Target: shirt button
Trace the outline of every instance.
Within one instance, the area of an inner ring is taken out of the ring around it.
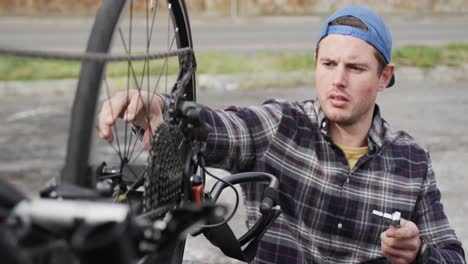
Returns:
[[[348,184],[350,181],[349,176],[346,181]]]
[[[340,229],[341,229],[343,225],[341,224],[343,223],[340,223],[336,226]]]

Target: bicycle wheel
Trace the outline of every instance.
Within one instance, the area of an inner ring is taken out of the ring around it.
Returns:
[[[158,51],[169,51],[188,47],[192,48],[191,32],[184,0],[169,0],[166,8],[160,4],[148,6],[155,1],[149,0],[140,1],[146,3],[146,14],[144,18],[135,16],[137,7],[141,5],[139,1],[115,0],[103,1],[98,13],[88,41],[87,52],[108,53],[113,47],[115,51],[117,46],[127,54],[146,53]],[[97,103],[111,96],[112,92],[107,90],[110,71],[116,69],[109,67],[105,72],[106,62],[84,62],[82,66],[72,112],[65,165],[62,174],[63,181],[86,187],[93,187],[93,180],[90,173],[89,160],[93,133],[96,134],[96,125],[90,120],[95,120]],[[122,86],[122,82],[126,82],[124,89],[136,88],[142,90],[144,85],[150,91],[161,91],[161,86],[165,86],[162,91],[168,93],[169,65],[177,67],[181,77],[180,58],[175,62],[167,59],[152,69],[160,74],[155,78],[148,78],[151,76],[150,61],[145,61],[139,72],[135,63],[128,63],[126,80],[117,80],[117,85]],[[114,143],[115,149],[121,162],[134,154],[137,139],[129,132],[130,128],[127,125]],[[187,100],[195,100],[195,79],[193,75],[185,92]],[[156,41],[156,36],[163,35],[158,32],[153,36],[155,30],[162,30],[167,29],[166,36]],[[106,85],[105,95],[100,94],[102,79]],[[136,24],[142,22],[143,19],[145,23],[144,28],[136,28]],[[133,41],[139,38],[145,38],[144,43]],[[114,43],[114,47],[110,46],[113,41],[120,42],[120,46]],[[155,24],[156,18],[164,24]],[[151,82],[156,78],[156,83],[153,88]],[[119,137],[124,137],[124,142],[120,142]],[[128,23],[128,29],[124,28],[124,23]],[[123,87],[114,87],[119,90]],[[124,16],[128,10],[128,16]],[[151,45],[155,42],[157,46]]]
[[[141,91],[169,93],[173,84],[186,75],[186,69],[183,65],[183,56],[154,60],[146,59],[140,62],[109,63],[96,61],[83,62],[72,112],[65,164],[61,176],[63,182],[90,188],[94,188],[96,182],[94,170],[98,167],[107,166],[108,171],[114,171],[121,176],[124,171],[137,180],[145,171],[138,171],[134,168],[145,168],[148,152],[144,150],[139,138],[132,133],[132,126],[122,122],[116,124],[114,128],[114,141],[108,144],[97,138],[99,132],[96,121],[96,108],[100,108],[103,101],[107,100],[117,91],[135,89]],[[88,41],[87,52],[138,55],[179,51],[184,48],[192,48],[190,25],[184,0],[169,0],[165,3],[151,0],[104,0],[98,12]],[[191,73],[190,80],[185,84],[183,92],[186,100],[195,100],[195,82],[194,73]],[[175,247],[170,263],[180,263],[183,255],[184,241]]]

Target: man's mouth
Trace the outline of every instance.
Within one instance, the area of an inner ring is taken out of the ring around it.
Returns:
[[[328,98],[333,107],[343,108],[349,101],[347,97],[343,95],[335,93],[331,93]]]

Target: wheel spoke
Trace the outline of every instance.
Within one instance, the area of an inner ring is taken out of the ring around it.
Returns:
[[[128,35],[129,33],[128,40],[128,52],[127,50],[128,55],[131,55],[132,49],[132,45],[133,15],[133,0],[130,0],[130,13],[129,30]],[[129,97],[130,83],[130,68],[132,68],[133,69],[131,61],[128,62],[127,75],[127,98]],[[125,121],[125,127],[124,134],[125,132],[124,151],[124,157],[126,158],[128,154],[126,149],[127,143],[128,125]]]
[[[127,97],[130,89],[129,80],[131,79],[135,80],[134,81],[140,97],[144,78],[144,74],[145,66],[148,62],[148,60],[145,60],[144,63],[142,77],[139,82],[135,69],[131,61],[129,62],[128,75],[130,75],[131,73],[132,78],[128,77],[127,82]],[[127,145],[127,140],[126,140],[124,144],[125,154],[124,156],[130,160],[131,153],[130,151],[130,147],[132,144],[132,135],[133,135],[130,130],[130,139]],[[122,31],[120,27],[119,28],[119,33],[124,49],[125,53],[129,54],[131,53],[125,44],[126,43],[123,32]],[[124,133],[127,136],[128,130],[128,125],[126,124]],[[145,113],[145,116],[148,117],[148,112],[146,107],[143,108],[143,109]],[[138,140],[138,138],[137,137],[134,141],[133,145],[135,145]],[[140,107],[139,106],[140,100],[138,100],[137,103],[136,108]],[[127,138],[126,136],[125,139],[128,139]],[[149,117],[148,120],[149,122]]]
[[[151,94],[151,97],[148,97],[148,101],[147,104],[149,107],[152,103],[156,94],[158,86],[159,86],[160,80],[163,75],[165,68],[167,73],[168,64],[168,58],[164,58],[164,62],[159,73],[158,78],[154,87],[150,92],[148,88],[148,93]],[[174,34],[170,43],[168,46],[168,50],[169,52],[172,48],[174,44],[176,39],[176,35]],[[150,122],[147,107],[144,107],[145,112],[148,124]],[[142,148],[133,161],[136,161],[144,151]],[[154,131],[150,130],[150,138],[154,137],[153,136],[153,132]],[[130,158],[131,160],[131,156],[132,156],[135,148],[134,147],[131,153],[133,153],[129,156]],[[166,73],[166,75],[166,85],[167,87],[167,83],[168,77]],[[170,35],[169,34],[170,30],[168,33],[168,37]],[[178,29],[176,27],[176,33]],[[166,88],[166,92],[164,93],[167,93],[167,88]],[[140,89],[137,90],[140,92]]]
[[[170,25],[169,27],[170,16],[168,16],[168,21],[167,26],[168,24],[167,30],[168,34],[167,35],[167,50],[169,51],[172,44],[170,46],[170,36],[169,38]],[[165,88],[165,92],[167,95],[168,79],[168,75],[169,61],[166,65],[166,77]],[[168,8],[169,10],[173,7],[172,6],[171,4],[168,4]]]
[[[158,81],[157,79],[156,84],[153,89],[151,94],[151,98],[149,99],[148,106],[149,104],[150,106],[154,99],[155,93],[157,90],[157,88],[159,85],[160,80],[162,75],[165,68],[168,63],[168,58],[166,58],[159,74]],[[140,156],[144,151],[144,149],[141,149],[137,155],[133,160],[134,163]],[[170,48],[172,47],[175,42],[175,34],[171,42]],[[150,138],[154,137],[153,136],[153,131],[150,131]],[[148,121],[149,123],[149,118]],[[167,77],[166,78],[167,80]]]
[[[119,156],[121,162],[123,162],[124,157],[122,156],[122,152],[120,146],[120,141],[117,127],[113,125],[113,129],[116,140],[117,149],[117,153]],[[107,78],[104,78],[104,82],[106,90],[107,98],[110,98],[110,90]],[[111,115],[114,116],[114,113],[113,108],[111,103],[109,103],[111,112]],[[97,127],[99,131],[99,127],[97,125]],[[116,149],[115,146],[114,149]],[[111,143],[110,144],[113,146]]]
[[[121,163],[123,163],[124,159],[120,153],[121,153],[119,149],[117,149],[115,145],[113,143],[109,142],[107,142],[108,144],[118,155]],[[99,125],[98,127],[96,124],[95,128],[98,132],[99,134],[100,132]]]
[[[149,124],[149,111],[148,107],[153,102],[155,93],[158,89],[161,78],[164,75],[166,79],[165,82],[165,94],[168,90],[168,80],[169,58],[165,58],[156,82],[151,91],[150,88],[150,64],[149,60],[145,60],[141,74],[141,78],[138,79],[134,64],[130,61],[128,62],[127,79],[127,97],[129,94],[130,86],[130,81],[132,78],[140,97],[143,86],[143,81],[146,76],[146,90],[151,96],[147,98],[147,103],[143,108],[144,115]],[[138,137],[133,138],[133,134],[129,128],[127,123],[125,123],[123,146],[123,155],[119,154],[121,161],[127,160],[135,163],[145,150],[141,148],[136,156],[135,155],[136,146],[138,141]],[[128,55],[132,55],[133,21],[133,0],[130,3],[130,20],[129,24],[128,40],[125,39],[124,34],[121,27],[117,28],[119,33],[124,52]],[[155,19],[157,16],[157,5],[153,8],[151,14],[151,25],[149,25],[149,9],[147,4],[146,6],[146,53],[149,54],[151,42],[155,28]],[[170,51],[174,45],[178,28],[175,28],[173,34],[171,34],[171,20],[168,14],[167,29],[167,51]],[[138,108],[140,103],[140,99],[137,102],[136,108]],[[168,3],[168,10],[171,11],[171,5]],[[152,138],[153,131],[150,130],[150,138]],[[120,141],[118,144],[120,150]]]

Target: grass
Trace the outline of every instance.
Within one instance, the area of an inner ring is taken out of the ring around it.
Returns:
[[[392,59],[397,65],[412,66],[421,67],[426,68],[434,66],[439,62],[440,62],[442,57],[443,49],[437,47],[423,46],[406,46],[395,50],[392,55]]]
[[[213,53],[211,52],[197,54],[197,73],[206,74],[227,74],[250,73],[286,72],[287,72],[313,68],[313,58],[312,54],[303,52],[263,52],[252,54]]]
[[[197,52],[197,74],[228,74],[285,72],[308,71],[314,68],[312,52],[262,52],[251,54],[241,54],[210,52]],[[80,63],[37,59],[30,59],[2,56],[0,60],[0,80],[37,80],[58,79],[77,78],[80,70]],[[443,46],[432,46],[410,45],[396,48],[392,55],[392,61],[398,66],[411,66],[425,68],[430,68],[439,65],[444,65],[452,67],[457,67],[468,64],[468,43],[454,43]],[[119,63],[109,63],[108,68],[108,77],[127,76],[127,61]],[[163,61],[152,61],[149,68],[150,72],[154,75],[159,75],[160,72],[166,72]],[[172,75],[178,71],[176,58],[170,58],[168,65],[167,74]],[[144,62],[134,62],[133,67],[137,75],[146,69]]]

